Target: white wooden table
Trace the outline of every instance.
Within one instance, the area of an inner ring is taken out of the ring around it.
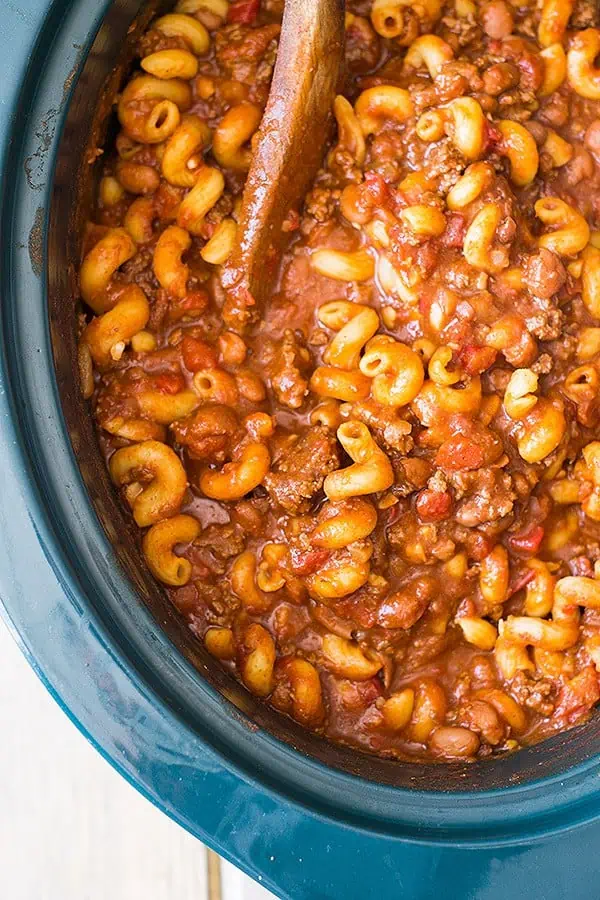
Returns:
[[[52,700],[25,661],[5,627],[0,620],[0,848],[1,896],[7,900],[209,900],[207,849],[150,804],[125,781],[93,749]],[[222,900],[268,900],[274,896],[228,864],[221,864]]]

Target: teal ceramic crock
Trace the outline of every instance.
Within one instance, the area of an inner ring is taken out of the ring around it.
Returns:
[[[121,73],[113,70],[128,39],[131,43],[152,7],[137,0],[6,0],[1,9],[0,100],[1,181],[0,236],[0,591],[5,619],[30,662],[65,711],[115,768],[173,819],[287,900],[363,900],[368,897],[425,900],[441,893],[449,900],[503,900],[514,891],[545,900],[596,900],[600,895],[600,719],[504,760],[470,765],[419,766],[380,760],[325,743],[258,703],[203,653],[144,570],[134,536],[107,481],[87,413],[76,389],[74,326],[79,227],[89,185],[83,152],[97,123],[93,115],[105,91],[112,91]]]

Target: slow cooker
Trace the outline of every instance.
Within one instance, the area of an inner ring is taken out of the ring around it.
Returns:
[[[326,743],[261,705],[208,658],[149,577],[108,480],[77,384],[75,365],[75,277],[81,221],[92,176],[85,151],[118,84],[127,47],[161,4],[127,0],[15,0],[3,6],[3,46],[0,58],[1,213],[0,506],[0,589],[5,619],[33,667],[71,719],[116,769],[168,815],[284,899],[305,900],[399,896],[502,899],[515,887],[539,898],[595,898],[600,841],[600,715],[583,726],[497,762],[427,766],[381,760]]]

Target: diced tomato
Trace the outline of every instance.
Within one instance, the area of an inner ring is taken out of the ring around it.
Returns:
[[[502,141],[502,134],[489,120],[485,119],[484,130],[484,139],[483,154],[485,154]]]
[[[455,343],[460,346],[472,339],[472,324],[468,318],[457,315],[450,322],[443,331],[443,338],[445,343]]]
[[[536,573],[534,569],[523,569],[514,575],[509,584],[508,591],[508,597],[512,597],[516,593],[521,590],[534,579]]]
[[[364,182],[362,188],[364,192],[368,195],[370,202],[379,207],[385,206],[389,198],[389,191],[388,186],[381,175],[372,171],[365,172]]]
[[[175,394],[184,389],[185,385],[184,379],[180,374],[172,373],[162,373],[154,377],[154,383],[156,390],[166,394]]]
[[[393,225],[389,230],[390,237],[392,242],[392,249],[394,257],[399,263],[409,259],[414,262],[416,251],[415,245],[411,243],[407,235],[404,231],[401,226]]]
[[[437,265],[439,252],[438,246],[435,241],[431,240],[425,242],[418,247],[416,253],[416,262],[420,269],[422,277],[429,275]]]
[[[396,504],[390,507],[386,511],[386,525],[391,526],[397,522],[400,516],[400,506],[397,502]]]
[[[350,596],[337,601],[335,605],[335,610],[336,614],[345,620],[349,620],[355,626],[361,629],[368,629],[374,627],[377,621],[377,614],[378,602],[375,597],[369,597],[359,593],[354,596]]]
[[[443,443],[439,449],[435,459],[435,464],[446,472],[453,472],[465,470],[473,470],[481,467],[484,461],[484,453],[480,446],[472,440],[461,435],[456,435]]]
[[[254,22],[258,15],[260,7],[260,0],[234,0],[229,7],[227,18],[228,23],[233,24],[240,24],[249,25]]]
[[[296,575],[307,575],[314,572],[327,561],[330,555],[331,551],[326,549],[312,549],[304,550],[297,548],[290,549],[291,566]]]
[[[466,226],[465,217],[459,213],[454,213],[447,216],[446,221],[446,228],[440,239],[440,243],[447,247],[462,247],[466,230]]]
[[[525,531],[508,537],[507,542],[509,549],[515,553],[528,556],[533,555],[538,551],[544,536],[544,528],[540,525],[533,525]]]
[[[216,350],[203,340],[186,335],[183,339],[181,346],[184,365],[191,372],[196,372],[203,369],[214,368],[218,365]]]
[[[435,298],[428,290],[422,290],[419,295],[418,305],[420,314],[426,319],[428,319],[431,311],[431,308]]]
[[[299,212],[294,209],[290,209],[287,214],[285,219],[282,224],[281,229],[284,233],[290,233],[296,231],[300,227],[301,219]]]
[[[180,303],[181,308],[189,312],[197,313],[203,311],[207,306],[209,302],[209,297],[207,292],[202,289],[198,289],[187,294],[187,295]]]
[[[557,705],[555,709],[555,716],[563,718],[570,724],[574,724],[596,704],[600,698],[600,689],[596,669],[592,666],[587,666],[563,686],[558,696]]]
[[[447,492],[436,491],[427,489],[420,492],[417,497],[416,504],[416,509],[420,519],[424,522],[438,522],[447,518],[450,512],[452,504],[452,500],[451,495]]]
[[[171,300],[169,308],[169,321],[178,321],[186,317],[191,318],[197,317],[205,310],[209,303],[209,297],[207,292],[201,289],[188,293],[182,300]]]
[[[490,347],[481,346],[474,344],[467,344],[458,351],[458,358],[461,368],[468,374],[472,376],[479,375],[492,366],[495,361],[497,355],[497,351]]]

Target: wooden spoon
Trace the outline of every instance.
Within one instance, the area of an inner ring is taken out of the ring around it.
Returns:
[[[327,125],[342,70],[345,28],[344,17],[344,0],[286,0],[279,48],[269,97],[259,132],[244,192],[238,227],[238,240],[221,280],[227,294],[222,316],[229,326],[239,331],[257,320],[277,274],[280,251],[286,235],[281,226],[291,210],[298,207],[319,168],[328,131]]]

